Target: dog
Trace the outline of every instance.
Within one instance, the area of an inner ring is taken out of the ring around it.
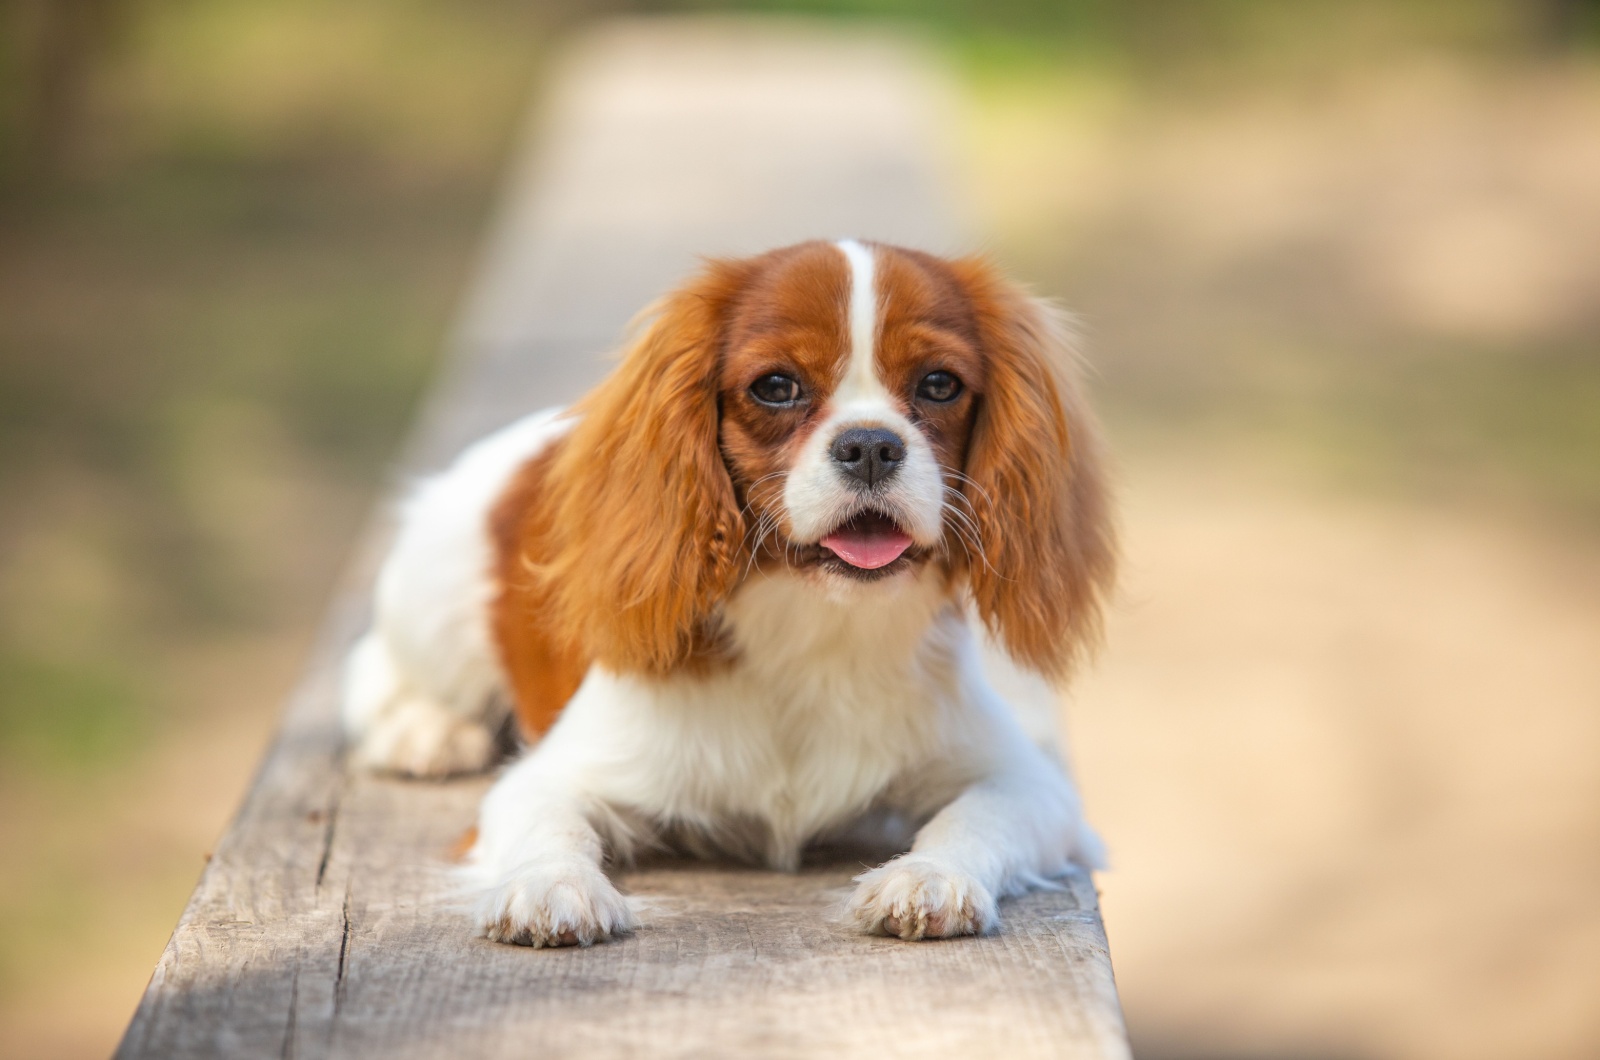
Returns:
[[[354,763],[395,773],[434,777],[488,769],[508,710],[529,747],[487,792],[463,869],[476,895],[476,929],[489,939],[532,946],[592,945],[637,926],[604,866],[653,845],[795,869],[807,845],[871,828],[910,849],[859,877],[845,915],[856,930],[910,940],[987,933],[998,925],[997,899],[1045,885],[1077,864],[1098,868],[1101,848],[1064,770],[1033,742],[985,677],[979,642],[989,636],[1024,670],[1061,680],[1095,638],[1116,558],[1100,446],[1061,319],[979,257],[953,260],[894,246],[849,240],[803,243],[741,260],[715,260],[646,316],[611,375],[572,408],[536,413],[479,442],[413,493],[376,587],[374,624],[348,658],[343,709]]]

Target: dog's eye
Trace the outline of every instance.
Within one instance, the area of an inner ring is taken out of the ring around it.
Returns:
[[[791,405],[798,401],[801,395],[800,385],[796,380],[788,376],[774,373],[764,376],[756,380],[749,388],[749,392],[755,399],[763,404],[774,406],[784,406]]]
[[[963,389],[963,385],[959,379],[951,373],[943,371],[936,371],[928,374],[920,382],[917,389],[917,397],[940,403],[948,402],[959,396]]]

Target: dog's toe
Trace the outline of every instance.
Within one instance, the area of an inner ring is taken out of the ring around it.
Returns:
[[[851,922],[862,932],[914,940],[985,934],[999,925],[995,899],[979,881],[967,874],[938,864],[931,859],[914,854],[902,856],[857,878],[858,885],[847,910]]]
[[[508,877],[485,894],[479,905],[478,919],[480,934],[492,941],[535,947],[587,946],[630,932],[637,924],[625,900],[596,865],[577,859],[556,863],[531,866]]]
[[[430,701],[412,698],[398,704],[371,724],[354,750],[353,759],[357,765],[371,770],[421,778],[436,778],[480,772],[488,768],[495,759],[496,745],[493,734],[481,722],[461,717]]]

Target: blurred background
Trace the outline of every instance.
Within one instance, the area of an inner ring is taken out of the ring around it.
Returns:
[[[1114,869],[1101,878],[1108,929],[1136,1052],[1160,1058],[1600,1057],[1600,4],[1590,0],[978,0],[592,4],[557,0],[0,0],[0,850],[0,1055],[104,1056],[116,1042],[213,842],[248,782],[347,550],[374,502],[434,370],[518,128],[565,33],[605,13],[731,9],[903,24],[928,41],[962,87],[958,177],[987,246],[1014,272],[1081,313],[1119,471],[1128,563],[1105,652],[1073,693],[1069,723],[1090,813],[1111,841]]]

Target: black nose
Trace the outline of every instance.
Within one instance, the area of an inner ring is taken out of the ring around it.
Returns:
[[[831,448],[831,456],[844,472],[868,486],[881,482],[893,474],[905,459],[905,447],[901,438],[890,430],[879,428],[852,428],[838,435]]]

